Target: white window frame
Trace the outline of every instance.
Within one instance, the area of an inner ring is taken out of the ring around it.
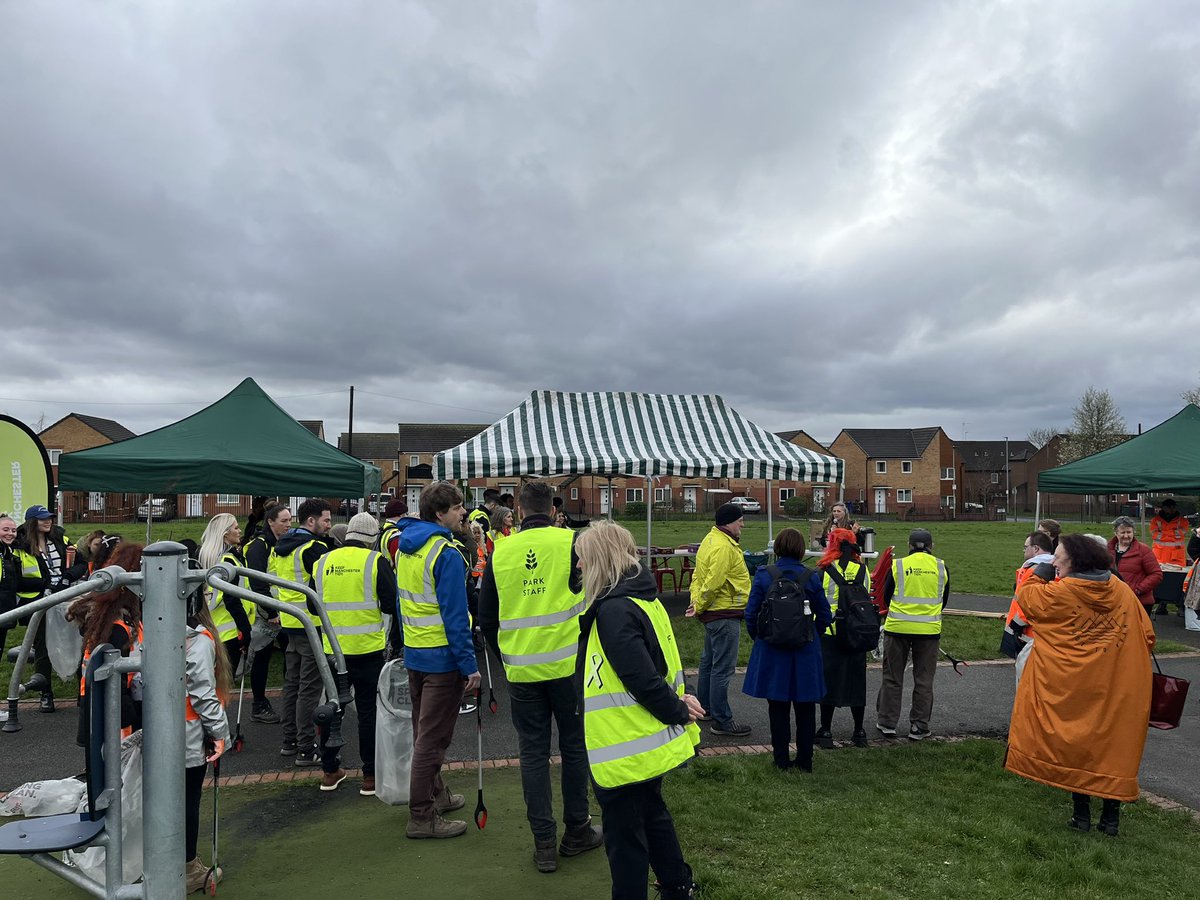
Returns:
[[[420,465],[420,458],[419,454],[411,454],[409,458],[410,460],[409,465],[413,467]]]
[[[999,472],[992,472],[990,476],[990,482],[993,484],[999,484]]]
[[[626,488],[626,503],[635,502],[644,502],[644,488]]]
[[[50,464],[53,466],[59,464],[59,460],[62,450],[60,449],[48,449],[47,452]]]
[[[912,489],[897,489],[896,494],[896,501],[898,504],[905,503],[910,504],[913,502],[912,497]]]
[[[791,487],[781,487],[779,490],[779,500],[781,505],[796,494],[796,489]]]
[[[472,497],[472,503],[477,507],[483,504],[484,487],[471,487],[470,489]]]
[[[875,474],[887,474],[887,464],[886,460],[876,460],[875,467]]]
[[[671,502],[671,493],[669,487],[657,487],[654,489],[655,503],[658,504]]]
[[[954,504],[954,495],[944,495],[942,498],[942,506],[945,508],[953,508]]]
[[[903,460],[901,463],[901,470],[902,474],[912,474],[913,470],[913,462],[910,460]]]
[[[572,487],[570,493],[570,499],[573,501],[578,500],[578,487]]]
[[[222,494],[218,493],[216,502],[218,506],[235,506],[240,504],[240,495],[228,494]]]

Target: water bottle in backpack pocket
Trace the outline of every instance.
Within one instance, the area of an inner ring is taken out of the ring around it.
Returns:
[[[766,567],[772,579],[758,614],[757,630],[759,639],[774,647],[791,650],[801,649],[813,640],[813,614],[804,586],[813,573],[802,567],[800,573],[795,575],[783,572],[778,566],[771,565]]]

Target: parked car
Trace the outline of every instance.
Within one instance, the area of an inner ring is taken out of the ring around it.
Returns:
[[[347,502],[346,500],[342,500],[338,508],[338,515],[347,517],[355,515],[359,512],[359,507],[357,502]]]
[[[973,502],[963,502],[963,512],[982,512],[984,508],[982,504]]]
[[[736,496],[731,498],[729,502],[738,507],[744,512],[756,513],[761,511],[761,503],[752,497]]]
[[[153,509],[152,518],[155,520],[168,520],[174,518],[175,514],[174,504],[170,500],[162,498],[155,498],[153,501]],[[150,508],[150,501],[145,501],[137,508],[137,521],[145,521],[151,513]]]

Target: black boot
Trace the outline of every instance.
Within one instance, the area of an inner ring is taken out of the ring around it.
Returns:
[[[1100,832],[1113,837],[1117,837],[1119,832],[1120,800],[1104,799],[1101,815],[1097,827]]]
[[[1073,807],[1073,816],[1067,823],[1070,828],[1083,832],[1091,831],[1090,804],[1091,796],[1084,794],[1072,793]]]

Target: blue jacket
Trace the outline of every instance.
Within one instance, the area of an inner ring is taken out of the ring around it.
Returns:
[[[780,649],[757,639],[758,615],[772,580],[766,566],[759,567],[753,581],[745,614],[746,629],[754,640],[742,691],[749,696],[770,700],[800,702],[819,702],[826,693],[819,635],[832,621],[832,613],[822,587],[821,575],[817,569],[805,567],[796,559],[783,557],[776,562],[781,571],[796,576],[808,571],[809,577],[803,584],[815,618],[812,641],[800,650]]]
[[[427,673],[443,673],[457,670],[465,677],[478,672],[467,602],[466,585],[467,569],[462,555],[450,546],[440,553],[434,568],[434,584],[441,615],[448,640],[448,646],[429,648],[415,648],[406,646],[404,652],[405,666],[412,670]],[[414,520],[401,532],[399,553],[415,554],[433,535],[440,535],[452,541],[454,536],[447,528],[425,520]]]

